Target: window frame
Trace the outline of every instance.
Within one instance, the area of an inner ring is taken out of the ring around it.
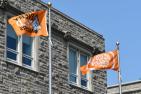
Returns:
[[[77,54],[77,74],[75,74],[79,77],[76,78],[76,83],[71,81],[70,78],[70,72],[68,75],[68,80],[69,84],[74,85],[78,87],[82,88],[86,90],[93,91],[92,86],[92,78],[90,81],[89,79],[87,83],[87,87],[81,85],[81,79],[80,64],[80,54],[83,54],[87,56],[87,62],[92,54],[87,50],[79,46],[78,46],[71,42],[68,42],[67,45],[67,58],[68,56],[67,61],[68,59],[68,65],[69,63],[69,53],[70,49],[75,49]],[[87,80],[88,78],[88,74],[85,76],[87,76]],[[70,70],[70,67],[69,68]]]
[[[18,59],[14,60],[10,58],[7,58],[7,52],[9,49],[7,46],[7,38],[8,34],[7,36],[8,28],[7,29],[8,25],[11,25],[7,23],[9,22],[6,23],[5,38],[5,61],[6,61],[10,63],[15,64],[22,67],[32,70],[38,72],[39,71],[38,66],[38,58],[39,58],[38,54],[39,50],[38,51],[39,47],[39,37],[37,36],[35,37],[31,37],[32,39],[32,45],[31,50],[32,48],[31,55],[31,60],[32,58],[31,66],[29,66],[23,63],[22,61],[23,55],[24,57],[23,52],[23,48],[22,50],[23,44],[22,45],[23,41],[23,37],[22,39],[23,36],[16,36],[18,37],[17,48],[16,53],[17,51],[17,58]],[[7,19],[13,16],[13,14],[12,13],[6,12],[6,19],[9,20]],[[31,36],[27,36],[29,37]]]

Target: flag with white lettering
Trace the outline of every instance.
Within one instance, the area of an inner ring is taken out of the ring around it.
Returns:
[[[87,74],[90,70],[100,70],[111,69],[117,71],[119,70],[118,55],[118,50],[113,50],[115,51],[111,51],[106,53],[102,53],[91,57],[88,62],[87,65],[81,66],[81,68],[80,69],[83,75]]]
[[[45,10],[41,10],[39,11],[35,11],[26,13],[21,15],[15,16],[11,18],[8,20],[9,24],[11,24],[13,28],[18,36],[21,35],[25,34],[28,35],[32,37],[37,36],[48,36],[47,27],[46,17],[47,11]]]

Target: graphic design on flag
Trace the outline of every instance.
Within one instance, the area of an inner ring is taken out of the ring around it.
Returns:
[[[47,11],[45,10],[39,10],[41,11],[36,11],[23,14],[19,15],[20,16],[15,16],[11,18],[8,20],[9,24],[11,24],[13,28],[18,36],[21,35],[25,34],[31,36],[31,37],[38,36],[48,36],[47,27],[46,17]]]

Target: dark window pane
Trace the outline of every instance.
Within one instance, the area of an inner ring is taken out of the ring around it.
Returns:
[[[23,44],[23,53],[27,55],[31,56],[31,46],[24,43]]]
[[[31,59],[29,59],[25,57],[23,57],[23,64],[25,64],[31,66]]]
[[[7,47],[12,49],[15,50],[16,50],[17,46],[17,40],[14,38],[7,36]]]
[[[80,55],[80,66],[86,65],[87,63],[87,55],[81,54]]]
[[[87,80],[85,80],[81,79],[81,85],[87,87]]]
[[[72,75],[70,75],[70,81],[72,82],[76,82],[76,76]]]
[[[12,49],[15,50],[17,49],[17,46],[18,38],[15,32],[11,26],[9,24],[7,27],[7,47]]]
[[[23,38],[23,53],[27,55],[31,56],[32,48],[32,38],[24,35]]]
[[[17,56],[18,55],[9,51],[7,51],[7,58],[9,58],[15,60],[16,60]]]
[[[69,63],[70,73],[76,74],[77,68],[77,55],[75,50],[71,49],[70,48],[69,55]]]

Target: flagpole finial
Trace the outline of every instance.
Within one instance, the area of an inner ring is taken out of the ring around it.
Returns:
[[[118,42],[116,42],[116,45],[119,46],[121,44]]]
[[[118,42],[116,42],[117,50],[119,50],[119,47],[120,43]]]
[[[51,9],[52,4],[53,3],[49,2],[47,4],[49,9],[50,7]]]

